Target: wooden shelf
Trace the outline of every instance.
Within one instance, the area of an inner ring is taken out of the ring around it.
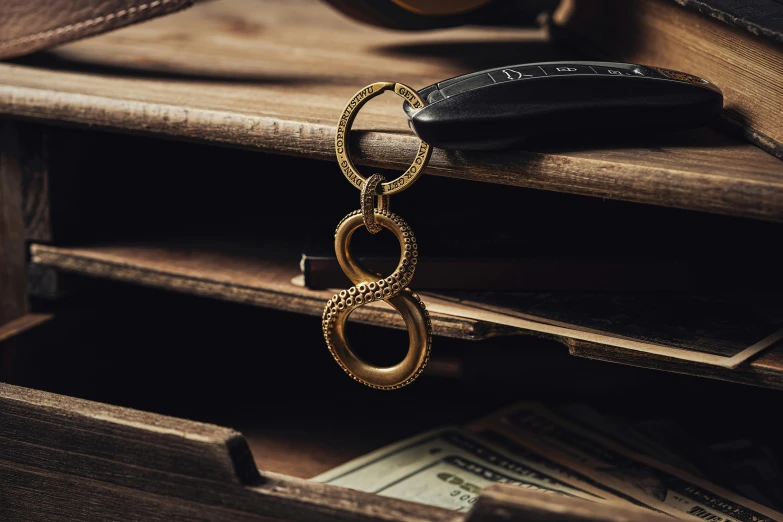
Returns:
[[[291,282],[300,274],[294,254],[270,259],[268,252],[282,252],[268,245],[265,256],[236,251],[236,247],[168,242],[164,245],[128,245],[65,247],[36,244],[31,245],[31,260],[36,265],[101,278],[115,280],[241,303],[311,315],[321,315],[324,303],[333,295],[332,291],[313,291]],[[732,368],[669,356],[665,352],[645,351],[622,342],[615,343],[601,335],[593,335],[587,330],[584,335],[573,337],[555,324],[546,324],[474,309],[429,293],[424,298],[432,315],[434,335],[474,340],[511,335],[534,335],[553,339],[564,344],[572,355],[593,359],[779,389],[783,389],[783,343],[778,343],[740,366]],[[401,318],[382,302],[358,308],[352,315],[354,321],[385,327],[404,328]]]
[[[208,247],[191,244],[186,246],[134,245],[69,248],[34,244],[31,249],[33,263],[90,276],[127,282],[213,298],[316,316],[322,316],[324,304],[334,295],[333,290],[313,291],[291,281],[300,275],[295,255],[283,260],[238,253],[235,247]],[[431,316],[435,335],[474,340],[516,333],[516,329],[500,325],[433,312]],[[404,323],[396,312],[383,303],[374,303],[356,309],[351,320],[380,326],[404,329]]]
[[[448,77],[491,66],[564,58],[547,44],[545,34],[534,29],[462,28],[422,33],[382,31],[347,20],[322,2],[263,2],[228,0],[197,5],[193,9],[58,48],[53,53],[28,57],[0,65],[0,114],[55,123],[88,125],[118,131],[158,135],[334,161],[332,144],[336,121],[346,101],[365,84],[381,80],[397,80],[419,88]],[[427,172],[431,174],[778,221],[783,221],[783,163],[752,145],[704,129],[674,134],[643,143],[616,142],[559,144],[538,142],[503,152],[473,153],[436,150]],[[416,150],[416,139],[408,130],[397,99],[370,103],[357,120],[357,163],[401,170]]]
[[[563,520],[637,520],[641,522],[663,522],[661,514],[618,505],[604,505],[558,495],[547,495],[516,486],[497,484],[484,489],[473,509],[465,513],[288,476],[258,468],[249,447],[254,443],[233,429],[0,383],[0,410],[4,423],[4,445],[10,449],[0,455],[5,489],[11,492],[3,513],[13,520],[32,518],[82,520],[136,519],[151,520],[277,521],[302,520],[321,522],[351,521],[372,522],[485,522],[497,520],[500,512],[504,519]],[[358,431],[367,425],[357,416]],[[425,411],[426,403],[408,408]]]
[[[230,425],[245,435],[259,469],[302,478],[310,478],[385,445],[445,425],[461,425],[485,413],[493,406],[477,401],[471,403],[451,404],[442,398],[424,395],[390,402],[378,398],[370,399],[336,400],[332,397],[303,399],[298,401],[283,400],[280,404],[261,404],[246,407],[241,413],[225,414],[214,421]],[[415,410],[429,413],[416,415],[410,413]],[[299,412],[293,417],[291,412]]]

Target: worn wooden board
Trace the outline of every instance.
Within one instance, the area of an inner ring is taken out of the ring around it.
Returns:
[[[268,255],[238,255],[224,249],[202,245],[198,248],[148,245],[73,247],[63,247],[33,244],[31,248],[32,261],[37,264],[70,272],[168,289],[182,292],[312,315],[321,315],[323,303],[333,294],[329,291],[312,291],[290,282],[300,272],[292,261],[270,259]],[[429,304],[435,334],[477,340],[504,335],[533,335],[551,338],[564,343],[573,355],[655,369],[689,374],[760,386],[783,389],[783,345],[779,343],[733,369],[637,350],[615,343],[600,342],[600,335],[579,340],[566,336],[563,329],[552,328],[545,324],[527,321],[460,304],[434,295],[424,295],[424,301]],[[358,308],[352,315],[358,321],[381,326],[403,328],[399,315],[380,303]]]
[[[364,85],[381,80],[398,80],[419,88],[445,78],[486,67],[563,58],[546,43],[546,35],[534,30],[502,28],[461,28],[422,33],[384,31],[347,20],[321,2],[260,2],[229,0],[199,5],[187,11],[59,48],[54,56],[30,58],[20,64],[0,64],[0,114],[59,123],[70,123],[209,142],[333,161],[334,128],[345,102]],[[480,153],[436,150],[427,172],[432,174],[779,221],[783,221],[783,163],[752,145],[705,130],[668,135],[641,143],[616,138],[586,143],[540,142],[509,151]],[[357,162],[366,165],[402,169],[413,157],[417,142],[407,129],[398,99],[369,103],[357,120]],[[276,176],[284,173],[269,172],[258,175]]]
[[[548,495],[528,495],[521,501],[513,486],[499,484],[486,487],[467,518],[467,522],[505,522],[509,520],[521,520],[541,522],[579,522],[583,521],[642,522],[663,522],[671,518],[665,515],[638,509],[633,506],[609,506],[591,502],[585,502],[580,499]],[[540,511],[546,505],[546,512]]]
[[[779,117],[783,109],[783,45],[771,39],[781,37],[754,27],[755,35],[746,20],[738,19],[698,2],[687,0],[677,0],[683,7],[670,0],[646,0],[632,3],[622,0],[565,0],[552,18],[565,35],[581,39],[577,45],[592,45],[604,59],[656,64],[661,67],[690,72],[708,80],[719,86],[724,96],[724,120],[744,132],[744,136],[779,158],[783,158],[783,120]],[[755,8],[751,6],[741,8],[736,4],[737,12],[751,18],[765,12],[770,23],[774,23],[773,4]]]
[[[0,384],[0,419],[3,429],[0,439],[0,479],[4,520],[194,520],[429,521],[459,521],[463,516],[446,510],[326,485],[268,472],[259,473],[243,435],[232,429],[118,407],[4,384]]]
[[[314,291],[292,283],[292,279],[301,274],[295,262],[248,254],[229,247],[217,248],[191,244],[158,246],[142,245],[83,247],[71,248],[33,244],[31,250],[33,263],[66,271],[167,289],[192,294],[317,316],[322,315],[324,304],[334,295],[333,291]],[[434,313],[431,317],[435,335],[477,340],[512,333],[513,329],[491,323]],[[392,308],[382,303],[374,303],[356,309],[351,318],[359,322],[401,329],[405,328],[403,321]]]
[[[24,316],[28,310],[26,277],[25,273],[26,257],[24,213],[23,208],[23,175],[29,154],[35,152],[27,149],[37,147],[35,143],[28,145],[24,140],[17,126],[7,121],[0,121],[0,325]]]
[[[486,414],[488,410],[498,407],[498,402],[485,397],[453,401],[444,389],[458,393],[465,390],[459,382],[438,382],[420,387],[417,393],[400,396],[378,395],[370,396],[359,390],[322,394],[312,393],[310,397],[292,398],[292,392],[272,403],[259,396],[254,405],[238,406],[226,405],[213,422],[235,426],[243,433],[260,469],[303,478],[313,477],[384,446],[447,425],[460,425]]]
[[[630,350],[570,339],[562,339],[569,347],[570,354],[577,356],[635,366],[673,372],[695,376],[712,378],[745,384],[773,388],[779,390],[783,389],[783,347],[780,343],[748,362],[734,369],[727,369],[705,364],[679,360],[651,354],[644,354]]]
[[[65,239],[64,230],[70,226],[78,228],[81,222],[79,214],[82,196],[79,192],[80,186],[79,182],[85,159],[90,156],[89,148],[92,144],[85,132],[73,129],[65,129],[19,121],[9,121],[6,125],[13,125],[17,132],[22,145],[19,161],[22,166],[22,189],[24,236],[27,241],[51,242]]]
[[[446,522],[508,520],[511,516],[527,520],[608,521],[622,522],[630,520],[658,522],[660,515],[627,507],[600,505],[578,499],[558,498],[517,487],[492,487],[481,493],[474,509],[468,514],[300,479],[257,469],[245,438],[234,429],[104,404],[0,383],[0,420],[4,429],[0,438],[0,477],[4,521],[97,520],[269,521]]]
[[[0,343],[12,338],[24,332],[34,328],[52,319],[52,315],[50,314],[30,313],[8,322],[0,327]]]

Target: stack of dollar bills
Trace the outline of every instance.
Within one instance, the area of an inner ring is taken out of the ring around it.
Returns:
[[[494,483],[510,484],[551,495],[564,495],[604,504],[623,504],[664,513],[681,520],[737,521],[748,522],[783,521],[780,507],[783,502],[783,481],[778,467],[769,459],[759,459],[762,464],[756,480],[748,470],[753,468],[754,457],[730,462],[719,454],[740,454],[750,446],[740,441],[727,447],[698,447],[699,459],[686,458],[673,446],[666,443],[676,431],[656,423],[644,428],[604,416],[589,407],[577,404],[550,409],[538,403],[528,402],[514,405],[464,427],[446,427],[425,433],[380,449],[317,476],[313,480],[392,497],[463,511],[470,510],[484,487]]]

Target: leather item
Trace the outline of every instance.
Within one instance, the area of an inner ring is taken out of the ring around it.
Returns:
[[[39,0],[1,0],[0,5],[0,59],[17,56],[52,47],[62,43],[105,32],[186,8],[193,4],[193,0],[75,0],[61,1]]]

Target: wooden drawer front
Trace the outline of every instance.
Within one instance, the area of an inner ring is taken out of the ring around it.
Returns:
[[[187,520],[280,520],[413,522],[417,521],[572,520],[635,520],[655,522],[667,520],[653,513],[625,508],[614,508],[574,499],[558,498],[508,486],[492,486],[483,492],[471,513],[465,514],[271,473],[258,471],[244,437],[232,429],[73,398],[0,383],[0,483],[4,520]]]

